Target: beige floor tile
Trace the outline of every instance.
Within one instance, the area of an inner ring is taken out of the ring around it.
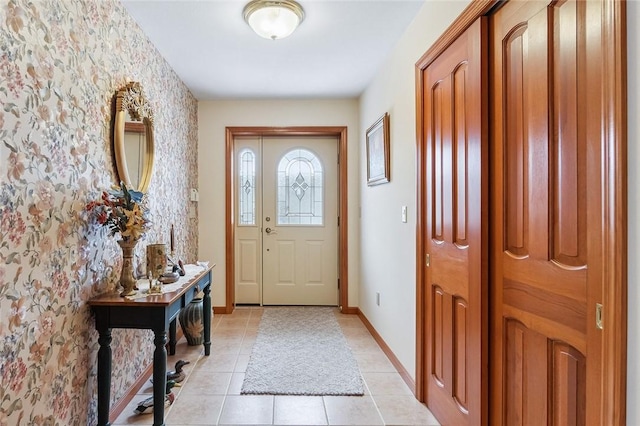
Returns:
[[[382,357],[388,359],[385,353],[380,347],[375,340],[371,339],[376,344],[368,350],[364,351],[361,352],[366,352],[370,355],[374,355]]]
[[[252,352],[254,344],[254,342],[250,342],[252,343],[243,343],[243,344],[240,350],[240,354],[246,355],[250,355]]]
[[[254,317],[252,316],[249,320],[247,324],[248,329],[257,330],[259,327],[261,321],[261,317]]]
[[[374,399],[379,395],[390,396],[413,396],[412,392],[402,378],[398,373],[381,373],[363,372],[362,375],[369,390]]]
[[[367,329],[363,326],[361,327],[341,327],[341,330],[347,339],[360,338],[366,338],[373,339],[373,337]]]
[[[214,339],[222,337],[242,337],[246,328],[240,327],[231,328],[229,327],[218,327],[211,331],[211,338],[214,343]]]
[[[189,396],[206,395],[226,395],[232,375],[232,373],[218,372],[208,372],[203,370],[196,374],[192,375],[187,379],[186,383],[182,386],[181,395]]]
[[[233,373],[231,379],[229,387],[227,393],[229,395],[240,395],[243,382],[245,377],[245,373]]]
[[[233,372],[235,367],[238,354],[232,353],[213,353],[209,356],[205,356],[200,359],[193,371],[201,370],[204,369],[213,372]]]
[[[238,355],[236,364],[234,370],[234,372],[246,372],[246,369],[249,362],[250,356],[249,354],[240,354],[242,355]]]
[[[215,336],[220,336],[224,335],[229,336],[241,336],[244,332],[246,327],[242,326],[222,325],[216,328],[214,332],[212,332],[212,342],[214,337]]]
[[[212,341],[212,352],[217,353],[239,353],[243,341],[242,336],[232,335],[222,335],[220,336],[216,336]]]
[[[319,396],[275,396],[274,413],[274,424],[279,425],[328,425],[323,398]]]
[[[244,329],[247,325],[250,316],[238,316],[240,317],[232,316],[227,316],[222,319],[217,328],[240,328]]]
[[[176,424],[187,425],[217,425],[218,421],[225,397],[220,395],[200,395],[199,397],[179,398],[173,404],[169,413],[166,417],[166,423],[172,425]]]
[[[347,343],[350,348],[354,353],[359,352],[379,352],[380,348],[378,344],[372,337],[368,336],[362,337],[356,337],[347,339]]]
[[[185,338],[181,338],[176,345],[176,351],[174,355],[168,355],[167,364],[172,371],[174,365],[177,360],[182,359],[189,362],[194,365],[198,358],[204,354],[204,347],[202,344],[198,345],[188,345]]]
[[[215,313],[212,317],[211,323],[212,329],[216,327],[219,323],[221,320],[223,315],[215,315]]]
[[[253,316],[261,316],[263,313],[265,309],[265,307],[257,306],[252,306],[250,309],[252,317]]]
[[[236,330],[223,329],[219,329],[215,335],[215,339],[212,339],[212,346],[218,344],[223,345],[227,344],[242,343],[244,336],[244,330],[239,332]]]
[[[335,396],[324,396],[324,401],[329,425],[382,425],[384,424],[373,400],[370,396],[357,397]]]
[[[243,341],[255,341],[255,338],[256,340],[258,334],[258,330],[257,329],[253,329],[248,326],[245,332],[243,337]]]
[[[273,423],[273,414],[274,396],[250,395],[243,395],[239,396],[229,395],[225,399],[219,423],[225,425],[264,425]]]
[[[226,317],[235,318],[246,317],[250,317],[252,313],[252,309],[247,307],[236,307],[231,315],[227,315]]]
[[[421,403],[411,396],[375,396],[376,404],[384,420],[386,425],[403,425],[408,426],[412,425],[427,426],[440,425],[436,419],[426,406]]]
[[[247,333],[243,339],[242,344],[240,350],[240,354],[251,354],[254,345],[256,340],[257,334],[258,333],[254,333],[248,332]]]
[[[358,363],[361,372],[396,372],[395,368],[381,350],[378,352],[354,352],[354,356]]]
[[[360,319],[360,318],[354,315],[343,315],[341,314],[336,316],[336,319],[339,325],[343,328],[350,328],[354,327],[357,328],[366,328]]]

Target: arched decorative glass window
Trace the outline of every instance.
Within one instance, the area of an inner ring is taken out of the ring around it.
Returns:
[[[305,149],[293,149],[285,154],[279,162],[277,172],[277,204],[278,208],[277,225],[323,225],[323,167],[315,154]]]
[[[256,219],[256,182],[256,157],[253,151],[249,149],[245,149],[240,152],[238,157],[239,161],[238,198],[239,202],[238,211],[238,225],[255,225]]]

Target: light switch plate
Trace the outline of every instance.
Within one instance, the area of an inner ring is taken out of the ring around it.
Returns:
[[[402,206],[401,213],[401,219],[403,223],[407,223],[407,206]]]

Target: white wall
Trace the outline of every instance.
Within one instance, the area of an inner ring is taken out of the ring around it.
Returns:
[[[640,320],[638,309],[640,302],[640,292],[637,287],[640,276],[640,167],[640,149],[639,144],[640,130],[638,100],[640,96],[638,72],[640,72],[640,56],[638,50],[640,43],[640,32],[636,24],[640,21],[640,2],[630,0],[627,4],[628,24],[628,97],[628,211],[628,335],[627,386],[627,425],[640,425],[640,332],[638,327]]]
[[[427,1],[396,46],[394,50],[360,99],[360,160],[362,165],[359,180],[361,187],[361,247],[360,308],[409,373],[415,375],[415,301],[416,175],[415,65],[418,60],[463,10],[468,5],[468,1]],[[386,111],[390,114],[391,183],[367,188],[366,182],[365,130]],[[408,223],[401,223],[401,209],[403,205],[408,207]],[[376,292],[380,293],[380,306],[376,306]]]
[[[358,102],[355,98],[343,100],[269,100],[213,101],[200,102],[198,106],[199,140],[199,201],[198,205],[199,221],[199,259],[209,260],[217,264],[214,273],[212,293],[214,306],[224,306],[226,294],[225,289],[225,143],[225,128],[237,126],[263,126],[274,127],[297,126],[347,126],[348,159],[349,261],[349,306],[358,306],[359,260],[359,227],[358,208],[359,186],[359,141]]]

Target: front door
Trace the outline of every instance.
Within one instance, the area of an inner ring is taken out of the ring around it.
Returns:
[[[263,305],[338,305],[338,269],[337,154],[336,138],[310,138],[275,138],[265,138],[263,149]]]
[[[238,166],[237,182],[238,218],[236,232],[236,303],[261,303],[267,305],[325,305],[336,306],[338,302],[338,230],[337,141],[335,137],[266,137],[236,139]],[[253,167],[242,162],[243,157],[253,160]],[[246,176],[255,175],[254,181],[243,176],[243,172]],[[251,192],[256,198],[254,202],[249,196]]]

